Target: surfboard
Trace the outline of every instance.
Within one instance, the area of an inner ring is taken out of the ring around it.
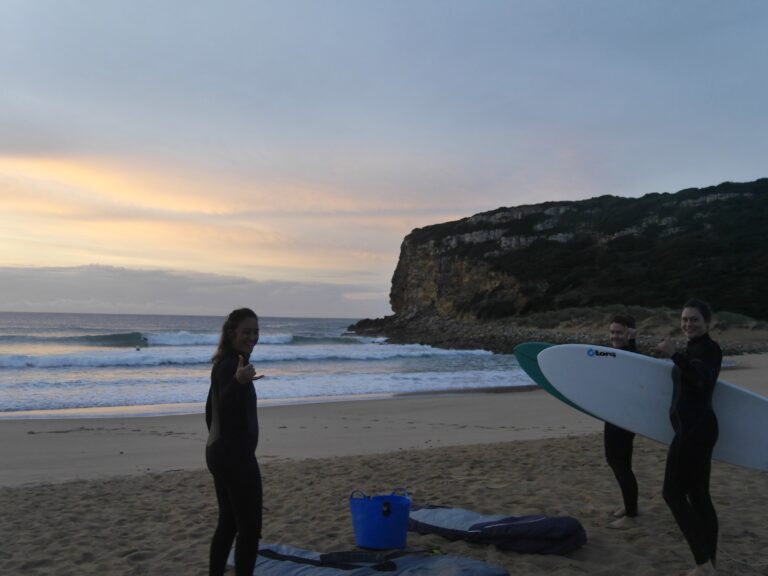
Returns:
[[[584,410],[606,421],[636,433],[667,444],[671,443],[674,434],[669,418],[673,387],[672,374],[673,362],[612,348],[581,344],[567,344],[549,347],[539,352],[536,358],[543,375],[557,391]],[[768,470],[768,398],[719,379],[713,395],[713,408],[718,419],[719,438],[712,457],[721,461],[759,470]]]
[[[548,381],[541,371],[537,359],[538,354],[543,350],[552,346],[554,344],[542,342],[526,342],[516,346],[513,351],[521,367],[532,380],[541,388],[562,402],[576,409],[586,413],[584,410],[564,396]]]

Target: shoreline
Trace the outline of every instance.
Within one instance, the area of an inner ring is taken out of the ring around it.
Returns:
[[[261,462],[296,460],[341,456],[391,453],[403,450],[577,436],[602,431],[602,422],[574,410],[538,389],[510,393],[470,390],[460,393],[428,393],[338,402],[324,402],[269,406],[259,409],[261,433],[258,455]],[[0,486],[57,482],[80,479],[104,479],[109,477],[179,470],[205,469],[204,453],[207,431],[202,413],[181,415],[53,419],[0,419],[0,433],[4,440],[0,447]],[[726,380],[768,397],[768,359],[767,355],[739,356],[736,368],[729,369]]]
[[[188,402],[168,404],[146,404],[123,406],[86,407],[0,412],[0,422],[19,420],[63,420],[113,418],[145,418],[171,416],[198,415],[204,413],[205,402]],[[351,394],[333,396],[315,396],[273,399],[258,399],[258,409],[280,406],[289,406],[307,404],[320,404],[342,402],[352,402],[414,396],[484,393],[499,394],[535,391],[539,388],[535,383],[530,384],[510,385],[494,387],[472,387],[383,393]],[[763,355],[758,353],[732,356],[724,356],[722,370],[729,374],[744,367],[744,361],[748,362],[750,357]]]
[[[119,418],[145,418],[169,416],[199,415],[204,413],[205,402],[189,402],[170,404],[149,404],[121,406],[87,407],[40,410],[23,410],[7,412],[0,412],[0,421],[23,420],[57,420]],[[443,389],[381,393],[339,395],[335,396],[313,396],[293,398],[265,399],[258,399],[258,408],[263,409],[279,406],[290,406],[308,404],[321,404],[343,402],[352,402],[424,395],[444,395],[482,393],[493,393],[498,394],[518,392],[526,392],[538,389],[537,384],[525,385],[489,387]]]

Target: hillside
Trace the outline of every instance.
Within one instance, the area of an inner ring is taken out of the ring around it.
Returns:
[[[581,201],[565,201],[498,209],[455,221],[415,229],[403,240],[389,298],[395,316],[359,325],[357,330],[369,329],[392,334],[403,331],[407,325],[435,326],[446,322],[519,324],[536,313],[616,305],[676,309],[691,294],[707,299],[716,309],[768,321],[768,242],[765,231],[768,226],[768,178],[746,183],[726,183],[702,189],[688,189],[675,193],[652,193],[639,198],[603,196]]]

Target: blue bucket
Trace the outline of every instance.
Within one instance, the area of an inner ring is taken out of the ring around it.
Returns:
[[[368,496],[360,490],[354,490],[350,496],[350,508],[357,547],[373,549],[387,549],[404,548],[406,544],[410,505],[411,501],[406,490],[402,488],[396,488],[390,495]]]

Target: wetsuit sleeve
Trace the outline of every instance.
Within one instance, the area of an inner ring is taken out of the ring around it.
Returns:
[[[692,384],[698,387],[707,389],[711,388],[715,385],[720,371],[722,359],[722,354],[718,346],[708,346],[707,348],[699,347],[685,353],[681,352],[676,352],[671,358],[674,363],[679,367],[682,372],[690,377],[689,380]]]
[[[245,390],[245,386],[236,380],[235,375],[237,364],[232,358],[226,358],[219,363],[215,370],[214,377],[217,381],[218,398],[221,403],[225,404],[238,402]]]

